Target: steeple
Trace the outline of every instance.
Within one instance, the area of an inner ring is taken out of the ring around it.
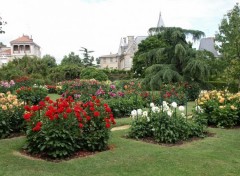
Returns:
[[[157,22],[157,28],[161,27],[165,27],[164,23],[161,16],[161,11],[159,14],[158,24]]]

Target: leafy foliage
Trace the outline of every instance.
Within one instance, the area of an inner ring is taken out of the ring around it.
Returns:
[[[27,125],[27,141],[25,147],[24,147],[29,153],[36,154],[50,158],[57,159],[65,158],[80,150],[97,151],[107,150],[107,148],[111,123],[116,124],[110,109],[107,104],[102,104],[100,100],[93,96],[91,100],[85,103],[74,102],[71,96],[63,100],[62,98],[54,102],[47,97],[37,105],[33,106],[25,106],[26,113],[24,115]]]
[[[186,34],[192,33],[195,40],[204,34],[204,33],[200,31],[187,30],[179,28],[169,27],[168,28],[162,27],[159,32],[154,35],[150,36],[139,44],[139,49],[134,56],[133,63],[133,69],[135,76],[139,75],[145,78],[143,82],[153,90],[159,87],[163,83],[175,82],[184,80],[187,81],[200,81],[208,79],[210,72],[210,67],[207,61],[209,57],[205,52],[196,51],[196,50],[192,48],[192,44],[186,41]]]
[[[83,64],[81,58],[80,59],[79,55],[75,55],[75,54],[74,52],[70,52],[67,57],[66,55],[65,55],[61,62],[61,65],[76,65],[80,67],[84,65]]]

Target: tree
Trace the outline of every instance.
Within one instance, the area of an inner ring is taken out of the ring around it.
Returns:
[[[72,51],[68,56],[64,56],[64,57],[61,62],[61,65],[76,65],[82,67],[80,66],[84,66],[83,65],[81,58],[80,59],[79,55],[75,55],[74,51],[73,53]]]
[[[89,53],[95,52],[93,51],[89,51],[87,48],[81,47],[83,49],[78,50],[83,52],[83,62],[84,66],[93,66],[94,57],[89,55],[91,54]]]
[[[228,84],[230,80],[231,81],[238,80],[239,87],[240,89],[240,75],[238,71],[240,70],[240,63],[239,65],[240,57],[240,8],[238,3],[236,3],[232,10],[231,10],[226,14],[224,16],[219,27],[219,32],[215,35],[215,39],[218,43],[217,48],[218,50],[221,54],[223,59],[227,61],[228,62],[228,66],[225,71],[225,75],[227,78]]]
[[[48,68],[51,68],[57,66],[56,60],[55,57],[52,56],[47,54],[48,55],[44,55],[41,60]]]
[[[2,28],[3,24],[4,25],[8,23],[4,21],[3,22],[2,17],[0,17],[0,34],[5,33],[5,32]]]
[[[140,75],[144,78],[145,77],[144,81],[146,85],[152,87],[150,88],[155,88],[159,87],[161,83],[166,83],[179,81],[183,80],[190,81],[200,81],[208,79],[209,75],[209,65],[205,59],[208,58],[205,52],[196,51],[196,50],[192,48],[192,43],[186,41],[186,34],[190,35],[192,33],[194,39],[197,39],[205,33],[198,31],[186,30],[181,28],[171,27],[161,27],[156,35],[150,35],[146,40],[142,41],[139,45],[139,49],[134,56],[133,61],[133,71],[135,75]],[[194,69],[190,68],[194,65]]]
[[[94,67],[87,67],[82,70],[80,75],[81,79],[95,79],[99,81],[104,81],[108,80],[108,77],[106,73],[102,70],[98,69]]]
[[[240,12],[240,8],[238,3],[232,8],[234,9],[230,10],[227,14],[225,14],[219,26],[219,32],[215,35],[215,39],[218,43],[217,48],[224,58],[225,59],[229,60],[236,59],[240,59]]]

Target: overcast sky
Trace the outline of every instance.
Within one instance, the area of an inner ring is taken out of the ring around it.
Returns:
[[[94,58],[99,56],[117,52],[121,37],[132,36],[148,36],[147,30],[151,27],[156,27],[160,10],[166,27],[172,26],[181,27],[187,29],[196,29],[205,32],[206,37],[213,37],[216,32],[224,14],[231,10],[239,0],[0,0],[0,15],[8,24],[4,26],[5,34],[0,34],[0,41],[9,46],[11,41],[25,34],[26,35],[32,36],[34,42],[41,46],[42,55],[49,54],[53,56],[60,62],[63,57],[72,51],[82,57],[82,53],[78,50],[83,46],[90,50],[94,51]]]

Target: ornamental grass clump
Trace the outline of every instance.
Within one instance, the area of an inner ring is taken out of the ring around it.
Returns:
[[[108,142],[111,124],[115,124],[115,121],[111,111],[107,104],[103,104],[100,100],[93,96],[90,101],[85,103],[79,102],[75,102],[71,96],[67,98],[61,98],[54,102],[47,96],[44,101],[40,101],[38,105],[29,106],[27,105],[24,107],[26,111],[23,117],[25,119],[27,126],[26,144],[24,148],[28,153],[42,155],[40,156],[55,159],[59,159],[68,157],[81,150],[94,151],[99,151],[106,150],[108,146]]]
[[[180,141],[187,140],[193,137],[204,137],[205,133],[205,127],[202,123],[197,123],[194,119],[188,120],[183,111],[186,109],[182,106],[178,106],[180,113],[176,113],[177,106],[176,102],[169,104],[164,100],[162,106],[158,107],[151,103],[150,106],[151,108],[148,113],[147,111],[140,113],[140,110],[133,110],[131,115],[133,119],[132,125],[128,134],[129,138],[141,139],[150,138],[154,141],[158,143],[175,143]]]
[[[14,95],[9,92],[5,93],[7,94],[1,93],[0,94],[0,138],[5,138],[12,134],[12,133],[16,133],[20,132],[23,128],[23,121],[22,116],[24,112],[23,106],[23,102],[18,100],[16,95]]]

